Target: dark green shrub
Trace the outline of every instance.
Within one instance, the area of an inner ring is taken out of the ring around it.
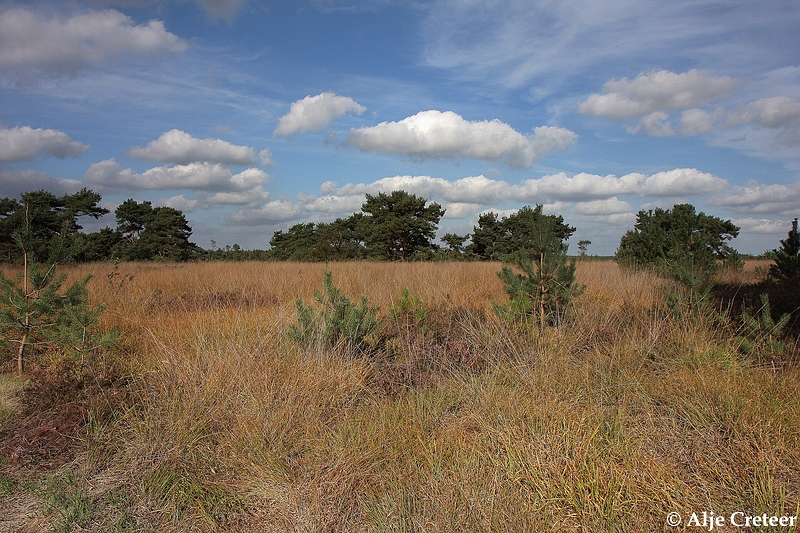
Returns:
[[[777,322],[772,317],[768,294],[764,293],[760,295],[761,307],[755,314],[751,315],[747,311],[742,312],[743,329],[742,334],[736,338],[741,351],[747,355],[774,356],[780,356],[786,349],[786,344],[781,340],[783,332],[790,319],[790,314],[785,312]]]
[[[798,219],[794,218],[792,225],[792,229],[788,234],[787,239],[781,241],[781,248],[773,251],[775,264],[770,266],[769,273],[771,277],[778,279],[794,279],[800,277],[800,233],[798,230]]]

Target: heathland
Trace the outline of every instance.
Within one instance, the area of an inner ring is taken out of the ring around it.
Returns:
[[[587,287],[556,326],[508,324],[493,313],[493,302],[507,303],[496,262],[408,263],[280,263],[88,264],[62,267],[74,281],[91,272],[89,301],[106,306],[99,327],[120,330],[118,345],[76,358],[47,352],[31,358],[25,381],[15,376],[12,355],[4,356],[0,386],[0,531],[664,531],[671,511],[686,519],[695,513],[797,516],[800,499],[800,373],[796,335],[779,337],[760,327],[756,308],[741,320],[742,295],[764,279],[769,262],[749,262],[743,272],[723,272],[718,280],[730,297],[696,309],[664,296],[678,289],[649,271],[624,270],[612,261],[578,261],[577,282]],[[384,323],[361,350],[315,338],[301,345],[286,334],[298,319],[296,299],[312,306],[326,269],[331,271],[334,284],[355,301],[365,295]]]

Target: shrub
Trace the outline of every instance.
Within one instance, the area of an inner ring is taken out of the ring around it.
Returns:
[[[353,303],[348,296],[340,294],[340,289],[333,285],[331,271],[325,271],[323,277],[323,292],[315,291],[315,300],[322,306],[316,310],[310,305],[306,307],[301,299],[296,300],[298,323],[290,326],[289,337],[302,345],[308,345],[315,341],[320,341],[329,347],[342,343],[362,351],[370,351],[369,341],[382,325],[382,320],[377,317],[377,308],[369,307],[367,297],[362,295],[359,303]]]
[[[781,248],[773,251],[773,255],[775,264],[770,266],[769,272],[771,277],[779,279],[792,279],[800,277],[800,233],[798,230],[798,219],[794,218],[792,225],[792,229],[788,234],[787,239],[781,241]]]
[[[425,328],[423,324],[427,315],[429,310],[422,305],[422,300],[419,295],[411,296],[408,288],[404,287],[401,292],[401,297],[390,307],[390,315],[393,322],[408,329],[413,327],[415,329],[420,329],[424,332]]]
[[[621,239],[615,258],[618,263],[631,267],[663,267],[666,262],[680,260],[688,257],[695,266],[713,273],[719,268],[716,261],[726,259],[733,250],[726,242],[738,235],[739,228],[729,220],[724,220],[702,213],[696,213],[694,206],[687,204],[675,205],[671,211],[658,208],[654,211],[639,211],[634,229],[627,232]]]
[[[787,313],[783,314],[777,322],[772,318],[768,294],[762,293],[760,297],[762,308],[752,316],[744,310],[742,316],[744,333],[736,338],[742,352],[748,355],[770,355],[779,356],[785,351],[786,345],[781,339],[784,329],[788,323],[791,315]]]

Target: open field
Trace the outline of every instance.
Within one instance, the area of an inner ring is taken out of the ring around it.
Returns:
[[[81,390],[47,384],[48,377],[32,379],[25,396],[13,375],[0,375],[0,434],[7,442],[0,465],[0,531],[669,531],[667,513],[679,512],[685,525],[692,512],[724,516],[729,531],[748,531],[730,526],[730,513],[797,517],[800,501],[800,370],[796,343],[780,361],[741,356],[735,337],[738,331],[701,316],[671,314],[663,302],[667,283],[646,272],[622,272],[614,262],[579,262],[578,281],[587,287],[564,325],[542,329],[502,325],[492,312],[492,302],[506,302],[496,263],[287,263],[101,264],[67,267],[72,279],[91,272],[90,298],[107,306],[101,324],[121,330],[120,347],[78,372]],[[345,295],[367,297],[386,319],[377,350],[369,357],[315,343],[303,349],[284,335],[296,318],[295,299],[311,302],[327,268]],[[392,321],[387,312],[405,289],[420,297],[427,313],[421,321]],[[36,419],[69,440],[45,439],[35,451],[27,450],[15,435]],[[724,281],[757,283],[756,264]],[[24,406],[38,396],[50,418],[35,418]]]

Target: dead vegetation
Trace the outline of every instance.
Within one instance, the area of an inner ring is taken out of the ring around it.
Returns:
[[[366,295],[384,318],[379,351],[366,358],[343,347],[319,343],[301,347],[285,335],[296,319],[295,298],[311,301],[326,266],[288,263],[276,264],[98,265],[71,267],[70,278],[92,271],[90,297],[108,308],[101,321],[122,331],[122,341],[112,358],[65,369],[45,361],[21,391],[2,394],[0,487],[0,529],[28,522],[28,531],[497,531],[663,531],[667,512],[740,511],[796,516],[800,495],[800,385],[796,345],[779,365],[742,355],[733,333],[712,320],[672,316],[662,300],[666,283],[645,272],[626,272],[609,262],[580,262],[577,280],[588,289],[575,301],[569,320],[556,328],[516,327],[497,320],[491,302],[504,300],[496,263],[345,263],[328,265],[338,286],[348,295]],[[420,297],[393,318],[389,311],[403,295]],[[753,265],[739,278],[758,280]]]

